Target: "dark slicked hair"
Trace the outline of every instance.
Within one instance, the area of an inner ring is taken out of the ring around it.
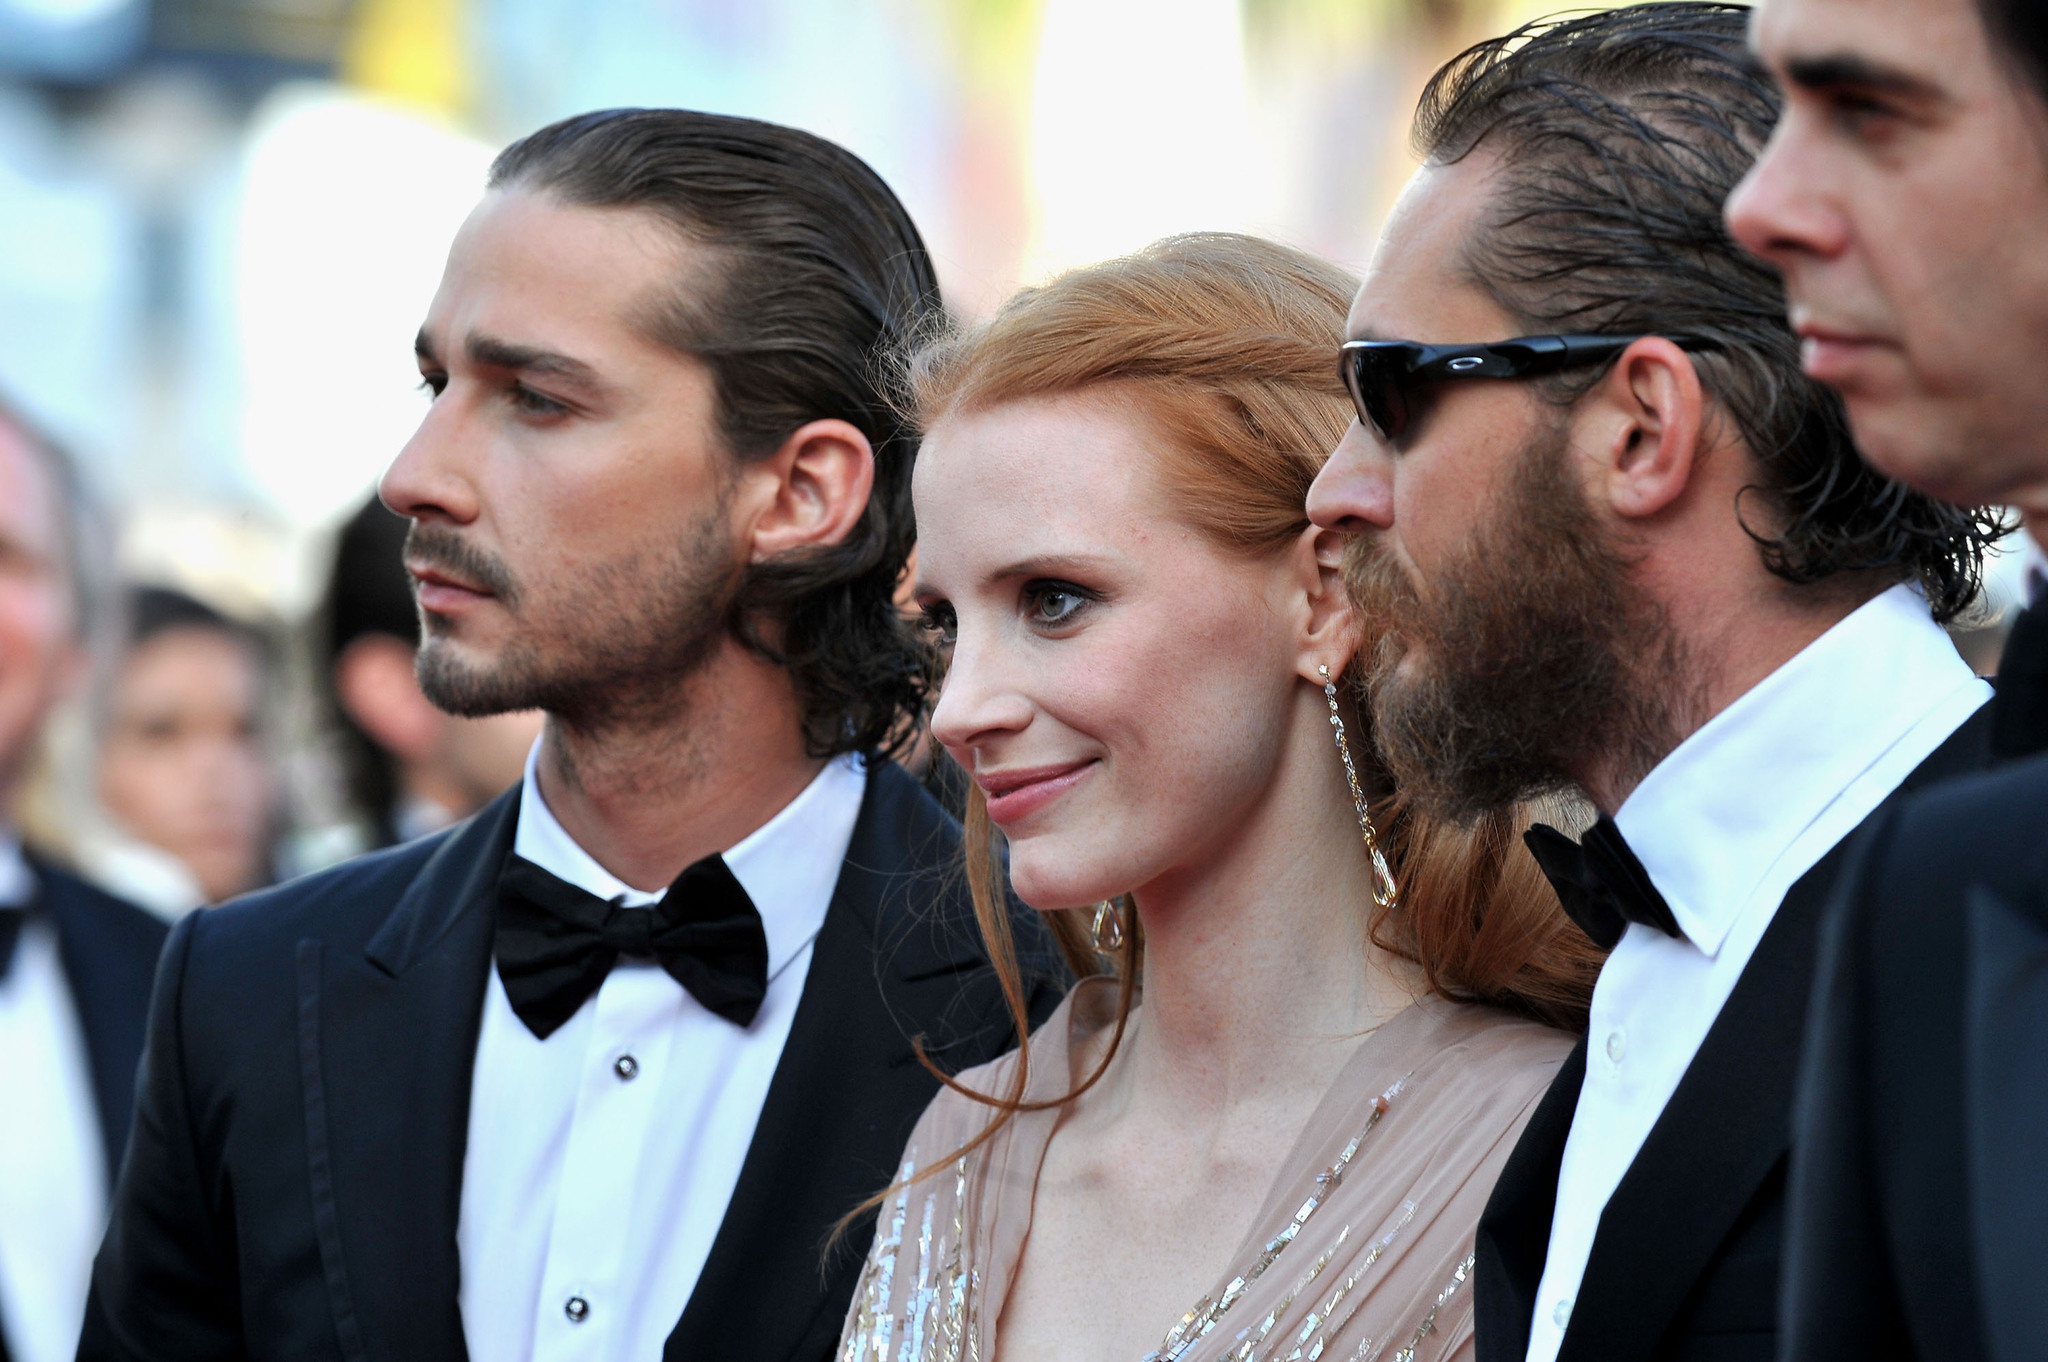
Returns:
[[[907,738],[926,701],[925,651],[892,599],[915,539],[909,483],[916,439],[903,420],[896,355],[938,324],[943,311],[933,264],[908,213],[876,172],[847,150],[808,133],[760,121],[680,110],[622,109],[580,115],[549,126],[507,148],[490,168],[490,187],[535,189],[577,207],[636,209],[654,215],[708,254],[708,263],[681,276],[644,319],[655,339],[706,364],[714,380],[722,440],[737,460],[765,458],[808,421],[838,417],[858,428],[874,447],[875,477],[870,503],[844,542],[751,565],[740,586],[730,622],[737,638],[792,673],[813,755],[892,750]]]
[[[1978,8],[1993,44],[2031,85],[2037,95],[2048,100],[2048,5],[2039,0],[1978,0]]]
[[[1936,617],[1946,623],[1978,594],[1985,548],[2005,531],[1994,511],[1948,506],[1884,477],[1861,461],[1839,396],[1803,373],[1779,276],[1727,236],[1721,208],[1770,134],[1781,108],[1779,95],[1745,50],[1746,7],[1711,3],[1653,3],[1533,22],[1467,50],[1433,75],[1420,101],[1413,138],[1425,161],[1452,164],[1483,147],[1501,158],[1497,185],[1485,219],[1465,247],[1465,267],[1527,333],[1694,334],[1719,344],[1692,356],[1703,385],[1760,465],[1759,498],[1776,513],[1774,525],[1738,508],[1770,571],[1805,585],[1851,571],[1919,581]],[[1600,381],[1600,371],[1573,371],[1539,387],[1554,401],[1569,405]]]

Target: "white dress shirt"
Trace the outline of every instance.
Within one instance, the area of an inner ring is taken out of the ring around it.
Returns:
[[[1961,659],[1916,590],[1902,584],[1866,603],[1692,734],[1649,774],[1615,814],[1616,825],[1665,899],[1684,935],[1677,938],[1631,923],[1600,972],[1591,1003],[1586,1074],[1561,1162],[1556,1208],[1527,1351],[1528,1362],[1555,1362],[1605,1206],[1665,1108],[1791,886],[1858,825],[1992,694]]]
[[[512,1011],[495,968],[489,981],[475,1066],[458,1230],[461,1312],[469,1353],[479,1362],[525,1359],[643,1362],[658,1358],[694,1288],[726,1212],[791,1025],[863,797],[866,775],[857,758],[835,759],[776,816],[723,856],[761,914],[769,951],[767,994],[752,1024],[744,1029],[703,1008],[658,965],[621,961],[592,998],[543,1042]],[[529,756],[513,848],[518,855],[597,896],[641,907],[664,893],[631,888],[603,869],[565,833],[540,796]]]
[[[94,1257],[106,1218],[105,1155],[83,1032],[62,966],[55,932],[47,921],[32,919],[24,925],[6,975],[0,979],[0,1321],[4,1321],[6,1348],[16,1362],[69,1362],[75,1354]],[[20,907],[32,899],[36,882],[16,840],[0,830],[0,906]]]

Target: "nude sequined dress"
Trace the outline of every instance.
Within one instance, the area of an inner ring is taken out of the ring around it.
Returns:
[[[1487,1008],[1431,997],[1411,1005],[1365,1039],[1340,1071],[1286,1158],[1229,1269],[1141,1362],[1427,1362],[1472,1358],[1471,1266],[1475,1228],[1492,1186],[1527,1119],[1574,1042],[1567,1034]],[[1028,1234],[1038,1174],[1060,1112],[1024,1112],[980,1150],[893,1194],[881,1209],[874,1242],[842,1336],[840,1362],[992,1362],[995,1330]],[[1030,1098],[1055,1098],[1072,1083],[1088,1037],[1114,1021],[1115,984],[1098,978],[1078,985],[1034,1038]],[[916,1126],[898,1175],[907,1178],[984,1129],[989,1108],[942,1090]],[[1005,1092],[1015,1053],[959,1077],[980,1092]]]

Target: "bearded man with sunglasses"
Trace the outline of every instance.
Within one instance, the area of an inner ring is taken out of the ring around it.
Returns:
[[[1475,1290],[1481,1362],[1775,1357],[1789,1117],[1821,912],[1850,836],[1899,792],[1984,762],[1988,687],[1965,667],[1939,626],[1972,598],[1994,519],[1910,492],[1860,462],[1837,397],[1802,373],[1778,278],[1728,239],[1719,212],[1778,117],[1778,96],[1747,60],[1740,7],[1676,2],[1540,23],[1474,48],[1436,74],[1422,99],[1414,136],[1426,161],[1394,209],[1354,307],[1341,365],[1361,415],[1310,493],[1316,523],[1359,533],[1353,588],[1381,630],[1371,709],[1380,748],[1403,788],[1452,812],[1476,813],[1548,792],[1580,791],[1600,816],[1580,840],[1538,827],[1529,842],[1568,911],[1610,953],[1593,997],[1589,1030],[1510,1156],[1478,1232]]]

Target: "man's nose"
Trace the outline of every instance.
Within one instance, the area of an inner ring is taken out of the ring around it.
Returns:
[[[1312,522],[1321,528],[1348,533],[1390,529],[1393,524],[1392,465],[1381,445],[1355,419],[1310,488],[1305,509]]]
[[[1799,114],[1787,114],[1754,164],[1726,201],[1724,215],[1729,232],[1746,250],[1783,268],[1799,257],[1826,258],[1836,255],[1848,244],[1847,220],[1828,196],[1820,167],[1809,154],[1808,137]]]
[[[480,501],[467,457],[473,420],[452,392],[444,392],[429,407],[419,427],[403,447],[380,481],[379,496],[386,506],[396,514],[416,520],[435,520],[466,525],[477,518]]]

